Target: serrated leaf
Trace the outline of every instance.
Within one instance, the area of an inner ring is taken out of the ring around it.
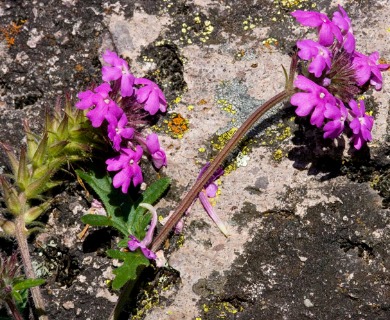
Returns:
[[[43,279],[25,279],[13,285],[13,290],[17,290],[16,291],[28,289],[32,287],[39,286],[45,283],[45,280]]]
[[[131,212],[127,223],[129,228],[135,236],[142,238],[145,233],[145,229],[150,222],[150,214],[144,214],[148,211],[143,207],[139,206],[140,203],[147,203],[152,205],[157,202],[168,188],[170,184],[170,179],[166,177],[158,180],[151,184],[136,201],[137,209]]]
[[[105,216],[94,214],[87,214],[81,217],[81,221],[86,224],[88,224],[92,226],[112,226],[112,221],[109,216]]]
[[[129,232],[126,227],[124,223],[119,223],[108,216],[104,216],[95,214],[87,214],[82,217],[81,220],[83,223],[88,224],[94,226],[107,226],[116,228],[119,231],[125,236],[129,236]]]
[[[142,253],[138,251],[134,252],[124,252],[117,250],[113,250],[111,249],[107,251],[108,256],[115,259],[123,260],[123,265],[114,270],[113,273],[115,277],[112,284],[113,289],[118,290],[129,281],[135,281],[143,268],[147,267],[150,263],[148,259],[146,259]]]
[[[126,226],[127,216],[131,209],[133,202],[130,196],[123,194],[112,186],[112,181],[110,177],[105,174],[101,174],[99,175],[94,172],[87,173],[80,170],[76,170],[76,173],[96,192],[100,199],[103,203],[106,210],[108,216],[111,218],[112,224],[115,227],[127,237],[130,233]]]

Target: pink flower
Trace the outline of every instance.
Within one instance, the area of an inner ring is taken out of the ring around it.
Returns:
[[[150,154],[151,154],[152,159],[154,166],[158,169],[162,167],[167,165],[167,161],[165,152],[164,151],[160,146],[157,134],[153,133],[149,135],[148,135],[146,139],[146,144]]]
[[[131,149],[125,148],[120,148],[120,155],[114,158],[106,160],[107,168],[108,171],[119,171],[114,177],[113,182],[113,186],[117,188],[121,187],[123,193],[127,193],[129,186],[132,181],[135,187],[143,182],[142,171],[138,164],[142,156],[143,152],[142,148],[140,146],[136,146],[135,151]]]
[[[133,74],[131,74],[129,67],[126,61],[118,57],[117,53],[107,50],[103,56],[104,61],[112,66],[104,66],[102,69],[102,79],[107,82],[121,79],[120,80],[121,95],[124,97],[128,97],[133,95],[134,89],[133,87],[135,78]]]
[[[119,151],[121,147],[120,148],[121,141],[122,143],[122,138],[129,139],[133,138],[134,133],[135,129],[131,128],[125,126],[129,123],[128,122],[126,115],[123,113],[119,120],[114,115],[110,114],[107,115],[106,118],[108,122],[108,127],[107,127],[109,139],[113,142],[113,146],[114,150]]]
[[[315,27],[318,29],[319,43],[324,46],[329,46],[333,44],[334,36],[341,44],[343,38],[340,29],[331,21],[329,19],[325,14],[318,12],[296,10],[290,14],[297,19],[296,20],[304,26]]]
[[[379,53],[375,52],[368,56],[365,55],[356,51],[355,52],[353,62],[353,66],[355,70],[355,73],[359,87],[370,81],[370,84],[374,86],[376,90],[380,90],[382,87],[382,78],[381,71],[389,68],[390,64],[376,64],[379,59]]]
[[[312,125],[321,126],[324,120],[325,116],[324,117],[325,107],[328,104],[333,105],[337,104],[335,98],[324,88],[318,85],[312,81],[301,75],[298,76],[294,83],[295,86],[300,89],[308,92],[299,92],[293,95],[290,100],[291,104],[297,106],[296,114],[300,116],[307,116],[313,111],[310,121]]]
[[[350,116],[351,115],[353,119],[351,120],[349,125],[352,130],[353,134],[351,140],[354,145],[355,149],[359,150],[366,141],[372,141],[371,131],[373,126],[373,117],[366,114],[365,109],[364,101],[360,99],[359,104],[354,100],[352,100],[348,103],[351,108]]]
[[[76,103],[76,107],[83,110],[90,108],[94,108],[87,113],[88,118],[91,122],[93,127],[100,127],[106,118],[110,114],[115,117],[119,117],[123,114],[123,110],[110,98],[109,93],[112,89],[108,83],[104,83],[99,86],[95,88],[93,92],[89,90],[82,92],[78,94],[80,101]]]
[[[343,43],[342,45],[345,50],[349,53],[353,53],[355,49],[355,38],[353,35],[352,27],[350,19],[347,14],[343,7],[339,5],[338,7],[340,12],[334,12],[332,22],[338,27],[339,27],[343,36]]]
[[[307,60],[311,60],[308,69],[309,72],[314,74],[316,78],[320,78],[324,70],[329,70],[331,66],[331,59],[332,55],[330,50],[316,42],[311,40],[301,40],[297,42],[297,46],[300,50],[297,55],[302,59]]]
[[[152,115],[156,114],[160,109],[161,113],[166,111],[167,103],[163,93],[160,89],[157,84],[150,80],[145,78],[138,78],[134,80],[136,85],[143,85],[137,90],[136,97],[138,103],[144,104],[144,109]]]
[[[332,121],[327,122],[323,128],[324,132],[324,138],[329,138],[333,139],[338,137],[343,131],[345,122],[348,116],[348,112],[346,108],[341,100],[337,100],[338,106],[330,104],[326,104],[324,114],[326,118]]]

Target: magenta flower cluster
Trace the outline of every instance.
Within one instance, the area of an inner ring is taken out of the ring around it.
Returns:
[[[375,52],[367,56],[355,50],[355,41],[350,20],[344,9],[339,5],[339,11],[335,12],[331,21],[324,13],[298,10],[291,14],[301,25],[316,28],[318,32],[318,40],[297,40],[298,56],[302,61],[302,74],[298,75],[293,85],[300,90],[292,96],[290,101],[292,105],[296,106],[296,115],[301,116],[310,116],[310,121],[312,125],[323,128],[324,132],[324,138],[337,138],[345,131],[349,135],[354,148],[359,149],[368,141],[372,140],[373,117],[365,113],[364,100],[358,101],[354,100],[357,94],[361,93],[371,84],[377,91],[382,88],[382,71],[389,68],[389,64],[378,64],[379,53]]]
[[[152,133],[145,137],[141,133],[142,129],[146,126],[148,117],[155,115],[158,111],[165,112],[167,105],[164,95],[156,83],[146,78],[137,78],[131,73],[127,62],[115,53],[108,50],[103,54],[103,60],[108,64],[102,68],[102,78],[105,82],[92,90],[83,91],[78,94],[80,101],[76,103],[76,107],[82,110],[88,110],[86,115],[94,128],[104,125],[107,129],[107,137],[111,142],[113,149],[119,153],[116,157],[106,160],[107,170],[117,172],[112,180],[115,188],[121,187],[122,193],[127,193],[130,185],[138,186],[144,181],[139,163],[145,151],[157,169],[167,165],[166,155],[159,142],[157,134]]]

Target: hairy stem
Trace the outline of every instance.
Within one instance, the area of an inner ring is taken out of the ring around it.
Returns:
[[[15,220],[15,233],[18,244],[20,250],[26,278],[35,279],[35,274],[32,265],[28,247],[26,230],[25,223],[23,219],[23,215],[19,215]],[[46,314],[44,301],[40,290],[38,286],[30,288],[35,307],[40,320],[49,320]]]
[[[290,83],[287,83],[287,88],[283,91],[273,97],[264,104],[255,110],[245,122],[240,127],[212,162],[208,168],[198,181],[197,180],[193,186],[180,203],[174,212],[164,226],[161,231],[156,237],[151,247],[152,251],[156,251],[167,237],[169,233],[178,222],[183,215],[213,174],[248,131],[259,119],[267,111],[290,96],[293,92]],[[290,71],[290,77],[292,72]]]
[[[8,307],[9,311],[11,314],[14,320],[23,320],[23,318],[18,309],[14,301],[12,300],[7,300],[5,301]]]

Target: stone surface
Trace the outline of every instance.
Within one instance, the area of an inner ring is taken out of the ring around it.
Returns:
[[[134,319],[298,319],[390,319],[389,275],[390,247],[389,207],[390,191],[389,109],[390,95],[389,72],[384,72],[384,90],[366,93],[366,104],[375,116],[374,139],[369,148],[351,155],[344,146],[322,141],[320,132],[303,121],[293,120],[294,110],[286,103],[271,111],[255,127],[227,164],[229,172],[221,178],[221,192],[216,199],[215,209],[227,226],[230,236],[225,238],[197,202],[192,208],[182,236],[172,237],[167,255],[169,266],[177,271],[179,279],[167,285],[162,275],[154,281],[149,293],[138,295]],[[386,0],[373,2],[355,1],[241,1],[171,0],[109,1],[91,0],[13,1],[0,1],[0,27],[10,28],[12,21],[22,28],[14,36],[15,43],[9,46],[3,33],[0,50],[0,139],[16,148],[23,143],[22,119],[27,118],[37,132],[42,126],[44,109],[53,107],[57,96],[69,92],[74,95],[90,83],[100,81],[101,53],[106,49],[114,50],[129,60],[135,75],[153,77],[161,86],[169,101],[168,113],[180,113],[189,123],[189,130],[179,139],[162,131],[162,144],[167,149],[169,165],[163,172],[174,180],[171,190],[158,206],[159,214],[166,215],[176,206],[182,195],[195,180],[202,165],[215,155],[220,145],[218,136],[238,125],[259,105],[283,89],[284,78],[281,66],[288,67],[293,42],[307,34],[307,29],[297,25],[289,15],[292,10],[314,8],[331,14],[340,2],[352,19],[359,50],[368,53],[377,49],[385,61],[390,61],[390,8]],[[52,319],[102,319],[108,317],[116,297],[107,287],[108,271],[112,262],[99,253],[112,244],[115,235],[107,230],[96,230],[83,242],[76,237],[83,227],[79,219],[86,204],[72,187],[66,190],[67,201],[50,215],[53,231],[41,236],[43,243],[50,243],[55,233],[54,244],[60,247],[64,258],[59,263],[71,260],[76,266],[70,282],[61,282],[61,278],[54,279],[44,293],[54,302],[50,308]],[[94,248],[95,243],[104,244],[103,249]]]

